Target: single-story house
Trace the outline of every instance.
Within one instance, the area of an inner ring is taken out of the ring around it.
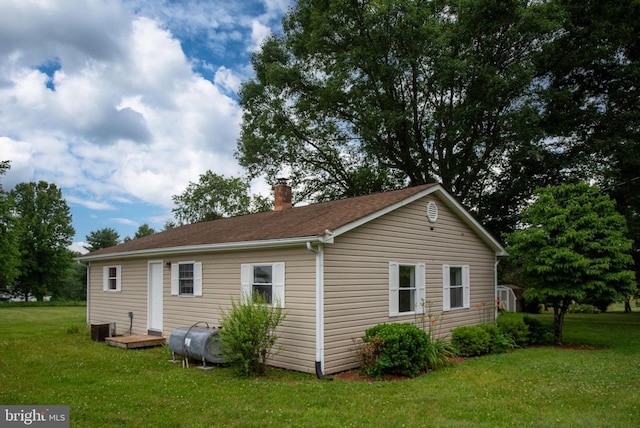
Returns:
[[[214,326],[220,325],[220,307],[228,308],[232,298],[239,299],[242,294],[259,292],[286,308],[287,316],[279,331],[282,351],[271,358],[270,365],[319,375],[335,373],[356,367],[353,340],[361,337],[366,329],[379,323],[410,322],[422,326],[429,317],[433,333],[446,337],[454,327],[492,321],[495,313],[497,259],[507,252],[441,185],[431,184],[292,208],[290,187],[282,181],[275,188],[275,210],[187,225],[86,254],[79,259],[88,265],[87,323],[115,323],[119,334],[154,334],[168,337],[175,328],[191,326],[200,320]]]

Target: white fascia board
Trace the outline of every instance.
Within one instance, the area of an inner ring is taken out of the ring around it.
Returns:
[[[193,254],[197,253],[255,249],[282,247],[301,245],[306,245],[307,242],[330,242],[331,238],[325,239],[325,236],[310,236],[308,237],[302,237],[268,240],[209,244],[149,249],[111,253],[102,255],[78,257],[77,259],[81,261],[99,261],[124,258],[160,256],[165,255]]]
[[[347,232],[395,210],[431,194],[437,193],[446,205],[462,218],[462,220],[478,234],[484,242],[494,250],[497,256],[504,256],[508,255],[506,251],[503,247],[475,218],[447,192],[444,189],[440,184],[437,184],[394,204],[384,208],[360,219],[340,227],[332,231],[326,231],[326,236],[333,238]]]

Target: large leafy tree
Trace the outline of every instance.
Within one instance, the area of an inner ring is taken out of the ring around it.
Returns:
[[[84,246],[85,249],[90,252],[109,247],[119,244],[119,233],[115,229],[107,227],[97,230],[90,232],[90,234],[86,236],[87,245]]]
[[[640,263],[640,178],[640,88],[637,83],[640,78],[640,3],[634,0],[587,0],[581,1],[557,0],[563,11],[562,32],[546,50],[540,61],[552,65],[545,76],[544,107],[544,127],[547,133],[565,146],[571,154],[574,164],[585,166],[617,203],[618,210],[626,217],[634,244],[637,269]]]
[[[16,232],[16,223],[11,208],[10,200],[7,193],[3,189],[1,182],[0,184],[0,291],[8,291],[12,285],[18,273],[19,262],[20,263]],[[0,178],[10,169],[10,161],[0,161]]]
[[[284,36],[269,38],[252,60],[256,76],[241,87],[241,104],[245,112],[238,152],[239,161],[254,175],[266,174],[272,180],[284,170],[291,171],[291,178],[305,190],[306,195],[317,199],[366,193],[393,187],[439,181],[469,206],[478,207],[485,196],[496,191],[500,174],[510,166],[512,158],[546,150],[538,127],[538,101],[533,91],[535,79],[539,74],[537,57],[555,35],[556,23],[550,17],[554,9],[545,2],[467,0],[463,1],[381,0],[299,0],[284,21]],[[527,172],[540,171],[543,164],[535,161]],[[520,179],[523,171],[517,171],[511,176]]]
[[[21,260],[19,273],[16,278],[14,285],[14,293],[24,296],[26,301],[30,295],[34,296],[41,301],[45,295],[55,293],[71,262],[72,255],[68,248],[75,232],[71,224],[71,217],[69,208],[62,196],[62,193],[55,184],[40,181],[18,184],[10,193],[11,203],[17,226],[16,230],[18,246]]]
[[[252,212],[265,211],[271,208],[266,198],[259,196],[249,196],[249,185],[245,180],[236,177],[226,178],[209,170],[200,176],[198,183],[190,182],[182,194],[172,196],[175,206],[172,211],[178,224],[186,224],[212,220],[220,218],[245,214]],[[170,222],[165,228],[175,227],[175,223]]]
[[[523,228],[512,233],[508,239],[510,259],[526,277],[530,286],[526,291],[527,295],[553,306],[557,342],[561,343],[564,318],[571,301],[582,302],[587,300],[624,298],[634,293],[636,288],[633,260],[631,256],[632,241],[626,237],[627,226],[624,217],[615,210],[615,202],[597,188],[584,184],[568,184],[541,189],[537,192],[535,201],[522,212]]]

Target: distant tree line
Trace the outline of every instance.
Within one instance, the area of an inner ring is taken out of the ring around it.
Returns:
[[[54,183],[40,182],[19,183],[10,192],[5,192],[0,183],[0,288],[3,298],[9,296],[27,300],[34,296],[39,302],[46,296],[56,299],[84,300],[84,268],[73,261],[74,255],[69,249],[75,231],[71,224],[70,212],[60,190]],[[10,169],[10,161],[1,161],[0,166],[0,178]]]

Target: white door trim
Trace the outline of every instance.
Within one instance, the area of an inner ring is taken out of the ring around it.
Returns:
[[[147,302],[148,306],[147,315],[147,330],[162,332],[163,328],[163,305],[164,283],[164,265],[162,260],[152,260],[148,262],[148,298]]]

